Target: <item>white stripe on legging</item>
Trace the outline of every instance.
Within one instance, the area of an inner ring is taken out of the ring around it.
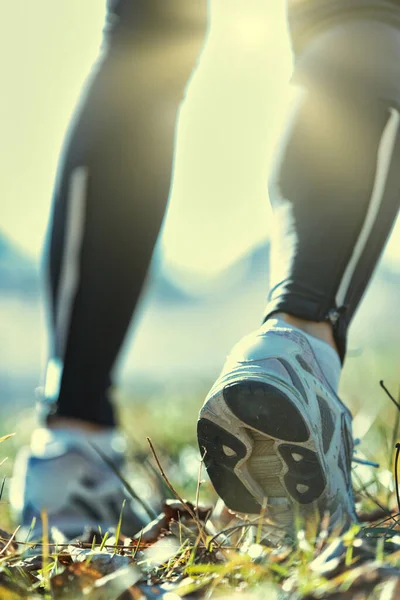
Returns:
[[[368,242],[372,230],[377,218],[385,191],[386,184],[395,144],[398,133],[400,120],[400,113],[395,109],[391,109],[391,114],[382,134],[378,149],[376,174],[370,202],[364,222],[349,262],[347,266],[336,295],[336,303],[337,307],[343,306],[345,299],[358,263]]]
[[[57,358],[63,360],[66,347],[68,331],[73,305],[79,282],[80,270],[80,254],[83,238],[86,207],[86,197],[88,178],[88,171],[87,167],[82,166],[75,168],[70,177],[66,211],[64,249],[60,274],[56,313],[55,349]]]

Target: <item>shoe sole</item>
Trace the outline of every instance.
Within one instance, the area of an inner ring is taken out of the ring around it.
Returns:
[[[197,427],[198,441],[210,479],[216,491],[231,510],[248,514],[258,514],[268,494],[268,488],[283,488],[283,496],[289,500],[290,504],[299,506],[301,513],[307,512],[312,504],[320,498],[326,487],[325,471],[316,446],[316,436],[312,435],[311,428],[300,411],[301,402],[296,400],[280,386],[260,380],[248,380],[230,383],[223,388],[222,393],[226,406],[221,413],[221,400],[220,393],[209,399],[201,412]],[[250,464],[252,455],[262,454],[262,444],[269,444],[271,461],[273,466],[264,482],[255,480]],[[254,490],[258,487],[256,494],[252,494],[248,487]]]

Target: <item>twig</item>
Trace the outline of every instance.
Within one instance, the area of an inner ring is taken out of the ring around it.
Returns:
[[[399,521],[392,515],[390,510],[382,506],[376,498],[375,498],[365,489],[363,492],[367,498],[368,498],[380,509],[385,513],[388,515],[388,519],[392,519],[398,525],[400,525]],[[354,477],[357,477],[358,481],[362,483],[360,478],[357,474],[355,470],[353,470],[352,474],[353,473]]]
[[[395,481],[396,495],[398,506],[400,512],[400,496],[399,491],[398,470],[398,463],[400,451],[400,443],[396,443],[396,452],[394,469],[395,473]]]
[[[382,379],[380,382],[380,385],[384,390],[388,396],[400,412],[400,404],[396,401],[392,395],[386,387]]]
[[[201,458],[199,466],[198,476],[197,483],[195,501],[195,511],[198,519],[199,515],[198,516],[199,501],[200,489],[202,481],[201,482],[202,469],[204,458],[206,454],[206,449],[204,453],[204,454]]]
[[[398,464],[400,449],[400,443],[395,443],[398,432],[399,425],[400,421],[400,402],[396,401],[384,384],[383,380],[381,380],[380,384],[388,396],[397,408],[398,409],[394,426],[392,438],[392,447],[396,448],[395,462],[394,467],[395,485],[396,491],[396,495],[398,506],[400,512],[400,498],[398,476]]]
[[[373,479],[362,485],[363,486],[359,488],[356,490],[355,488],[354,492],[356,497],[360,496],[366,491],[367,491],[370,486],[376,484],[376,479]],[[387,511],[384,511],[384,514],[387,514]]]
[[[394,448],[395,446],[398,435],[400,422],[400,410],[396,411],[396,416],[393,431],[391,448]],[[399,401],[400,399],[400,390],[399,392]],[[400,406],[400,404],[397,405]]]
[[[130,484],[123,478],[119,470],[110,458],[106,455],[103,452],[96,444],[90,443],[92,447],[109,467],[117,476],[128,492],[136,501],[138,501],[152,520],[158,517],[156,513],[149,504],[142,499],[134,490]]]
[[[20,526],[18,526],[13,533],[3,548],[0,552],[0,555],[6,552],[6,551],[13,541],[15,537],[16,534],[20,528]]]
[[[49,547],[66,548],[70,547],[84,550],[85,549],[92,549],[92,543],[86,542],[78,542],[74,543],[72,542],[63,544],[50,542],[46,544],[42,542],[25,542],[18,541],[14,539],[14,542],[18,545],[24,546],[28,546],[32,548],[39,547],[37,548]],[[110,549],[125,549],[127,550],[132,549],[133,544],[129,546],[122,544],[114,545],[116,544],[110,545],[105,544],[103,548]],[[141,542],[139,538],[139,540],[135,547],[138,545],[142,544],[143,548],[146,548],[154,543],[152,542]],[[8,542],[11,540],[0,536],[0,541]],[[19,528],[19,526],[13,535],[14,537],[17,532]],[[4,547],[1,552],[4,552]]]
[[[209,548],[214,541],[221,535],[233,533],[243,528],[259,527],[259,521],[263,519],[260,517],[255,521],[242,523],[232,526],[225,528],[218,532],[210,539],[208,543]],[[268,523],[268,527],[272,529],[276,529],[277,531],[282,532],[282,527],[280,527],[271,523]]]
[[[218,532],[209,540],[208,545],[208,549],[210,549],[212,544],[214,543],[219,536],[227,534],[234,533],[240,530],[240,529],[249,528],[253,526],[258,526],[258,523],[252,523],[246,522],[248,523],[243,523],[228,527]]]
[[[1,501],[2,497],[4,489],[6,479],[4,476],[2,483],[0,491],[0,499]]]
[[[393,430],[392,439],[392,443],[391,448],[397,448],[396,439],[397,441],[398,436],[400,420],[400,410],[396,411],[396,416]],[[396,457],[394,467],[395,480],[396,490],[396,494],[398,505],[399,506],[399,501],[398,478],[398,462],[397,464],[398,456],[398,449],[396,452]],[[388,500],[390,497],[390,490],[388,490]],[[399,398],[400,396],[400,390],[399,392]]]
[[[196,515],[189,506],[175,489],[170,482],[163,469],[161,465],[150,438],[146,437],[147,441],[150,447],[152,454],[162,476],[168,487],[175,497],[181,502],[183,506],[194,520],[199,529],[199,533],[201,534],[202,540],[205,545],[207,544],[207,540],[204,534],[204,529],[201,523]]]
[[[374,509],[373,511],[367,512],[359,512],[357,515],[360,522],[365,523],[375,523],[375,526],[378,527],[388,521],[392,519],[392,514],[395,518],[399,514],[391,510],[390,517],[387,517],[387,511],[384,512],[380,509]],[[385,516],[384,520],[381,518]]]
[[[382,520],[377,523],[375,523],[375,527],[379,527],[385,523],[386,523],[391,520],[393,520],[393,518],[400,517],[400,513],[395,513],[392,511],[389,517],[386,518]],[[396,520],[395,523],[395,524],[399,524]]]

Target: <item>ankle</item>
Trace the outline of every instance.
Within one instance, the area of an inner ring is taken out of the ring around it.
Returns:
[[[328,322],[316,322],[310,321],[293,316],[287,313],[281,312],[283,313],[276,313],[272,316],[281,320],[291,325],[320,340],[325,342],[331,346],[339,356],[339,351],[334,339],[332,325]]]
[[[70,417],[56,416],[49,417],[47,423],[47,428],[52,430],[61,429],[68,429],[77,431],[94,433],[95,432],[104,432],[109,430],[110,428],[99,424]]]

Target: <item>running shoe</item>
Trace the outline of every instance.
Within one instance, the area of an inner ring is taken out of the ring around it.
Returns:
[[[305,518],[315,514],[320,518],[328,512],[330,519],[330,530],[340,526],[342,530],[357,521],[351,479],[351,469],[353,446],[351,414],[330,386],[324,375],[307,337],[298,330],[267,321],[259,330],[247,336],[235,346],[215,384],[210,391],[200,412],[197,431],[200,450],[209,476],[216,491],[231,510],[252,515],[262,512],[279,527],[292,533],[296,515]]]
[[[95,442],[97,446],[119,471],[123,469],[124,439],[117,433],[95,433],[87,436],[75,430],[38,428],[33,432],[30,446],[21,449],[15,461],[14,472],[10,487],[10,503],[13,515],[22,528],[20,534],[24,536],[35,522],[30,539],[39,539],[42,533],[41,511],[46,510],[49,532],[60,531],[68,540],[79,536],[88,528],[96,530],[100,527],[103,534],[109,529],[117,526],[124,501],[126,501],[123,512],[122,531],[128,535],[132,535],[141,529],[149,520],[142,507],[128,498],[119,478],[112,469],[100,456],[88,441]]]

